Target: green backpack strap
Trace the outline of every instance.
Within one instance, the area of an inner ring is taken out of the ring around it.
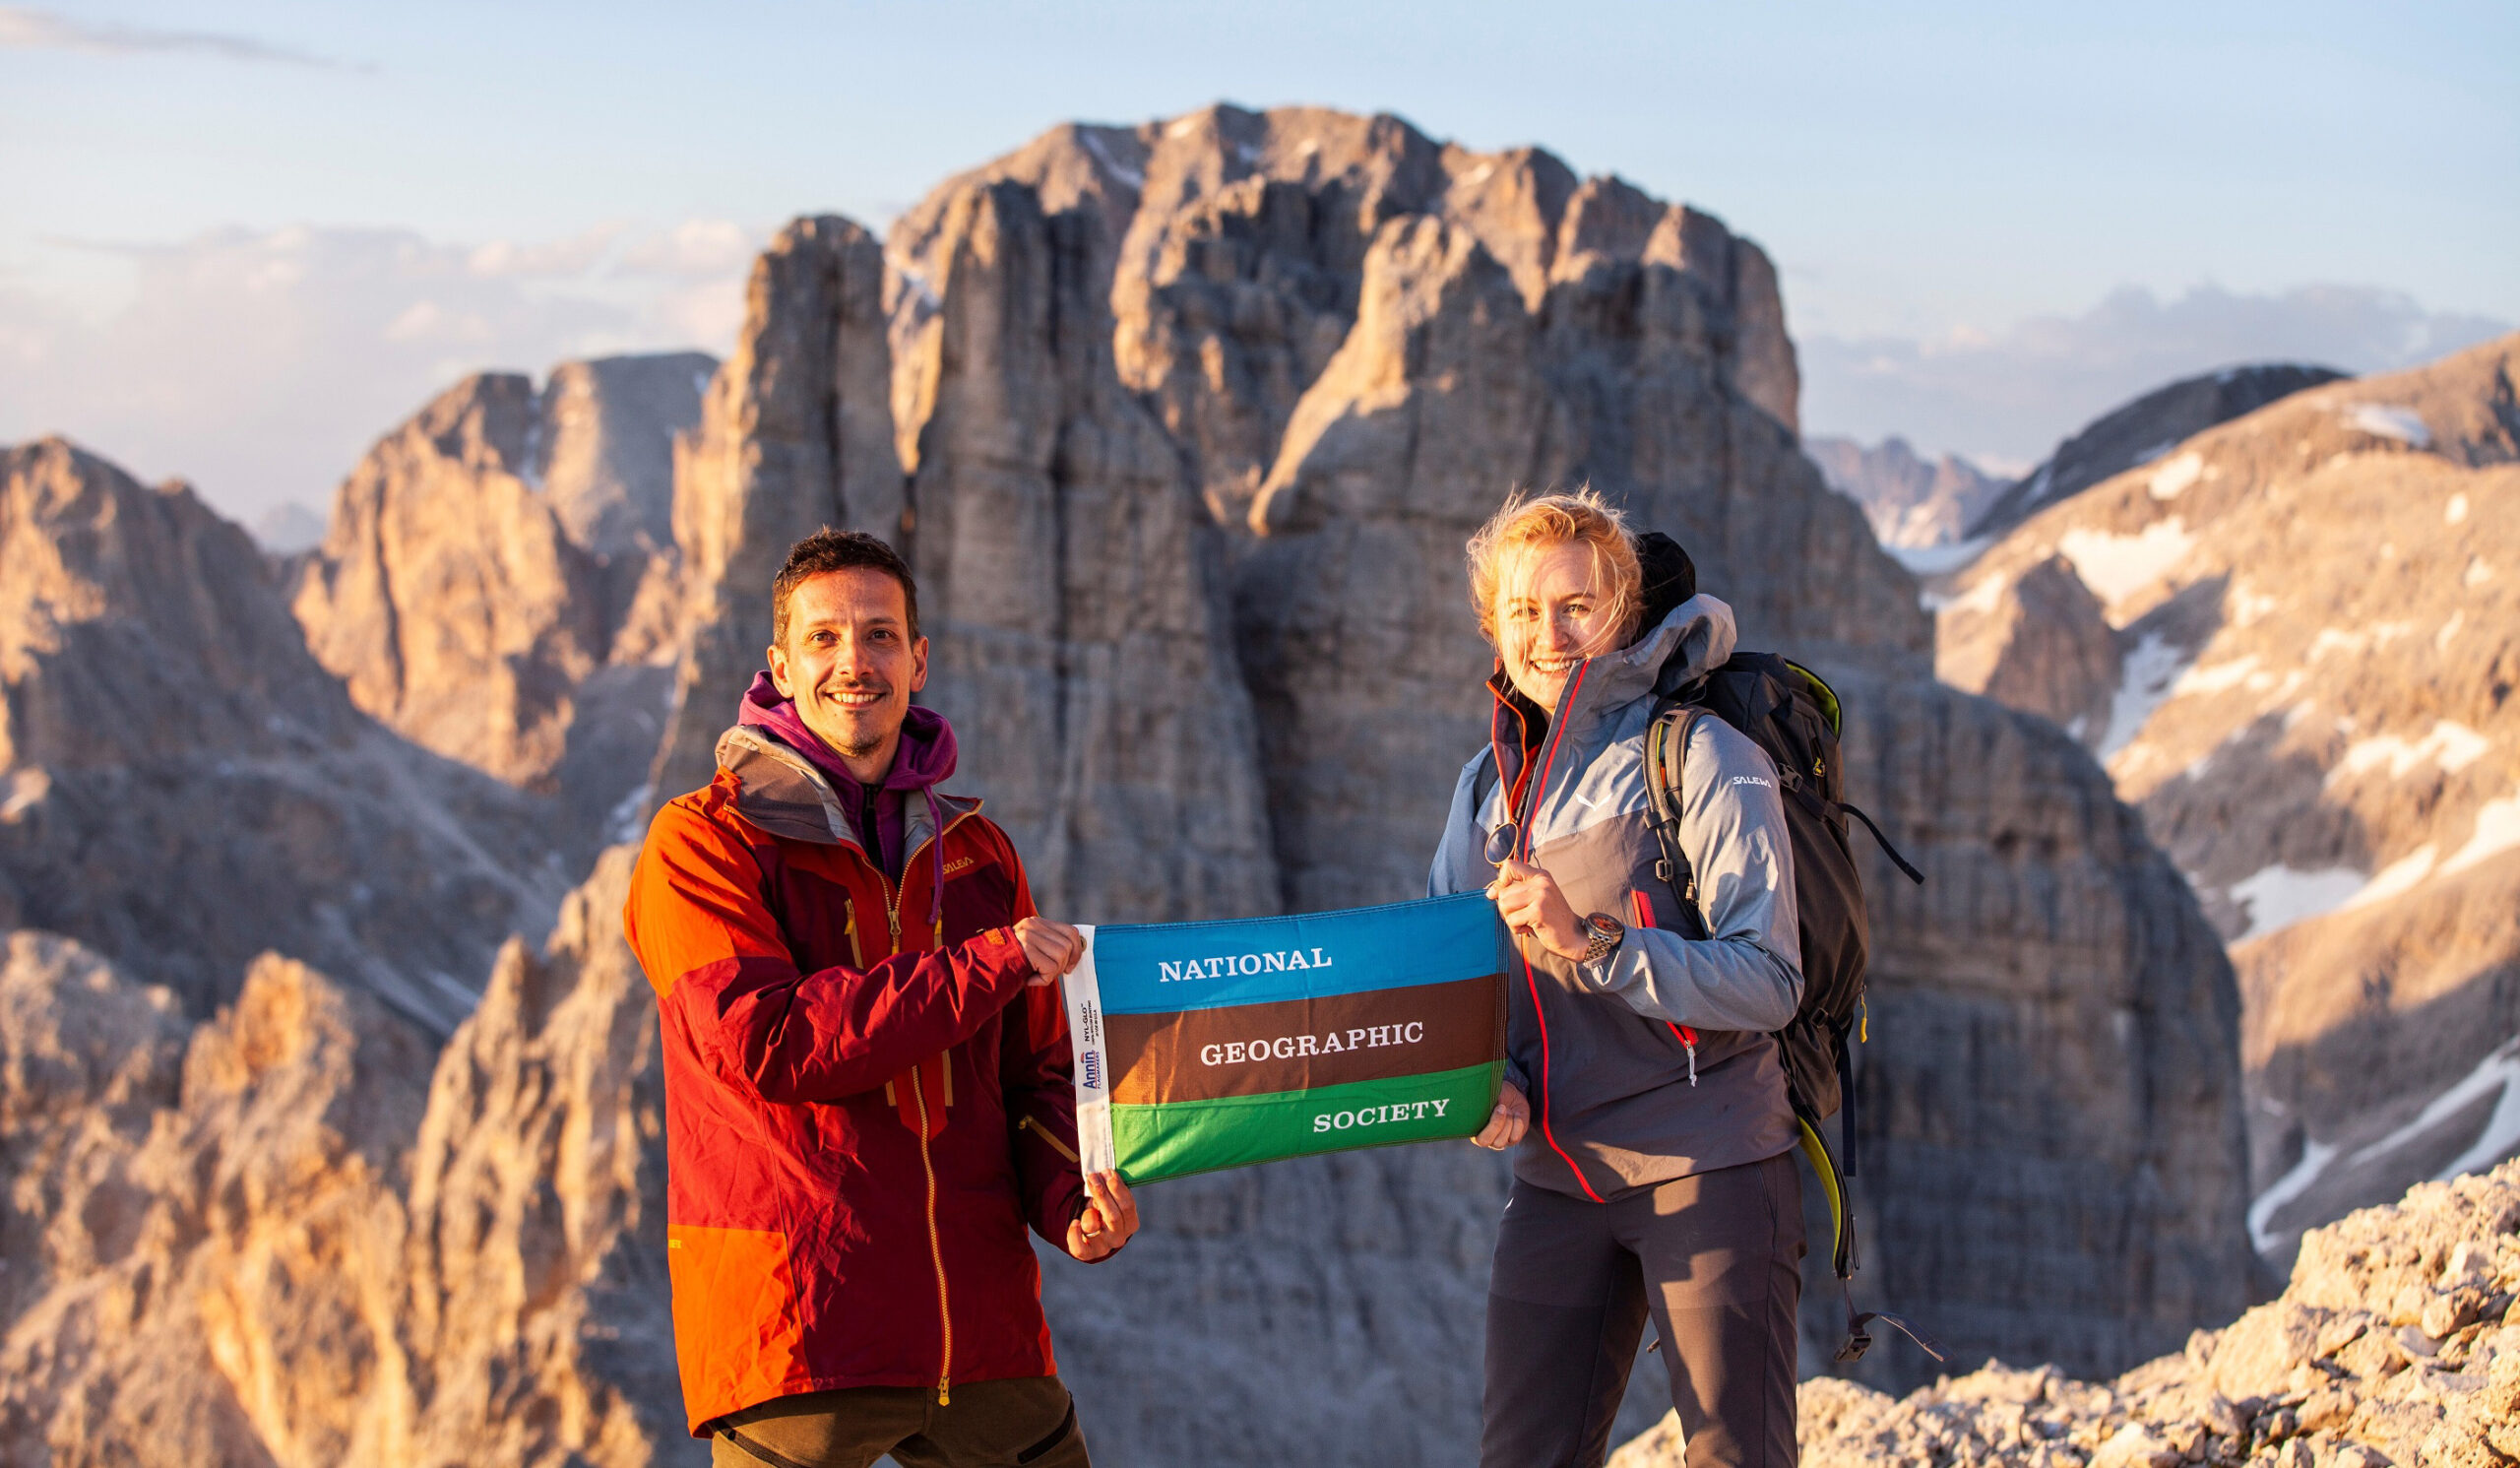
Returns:
[[[1676,703],[1659,707],[1647,730],[1645,750],[1646,780],[1652,827],[1661,853],[1655,873],[1672,892],[1685,919],[1695,928],[1691,936],[1704,937],[1710,932],[1698,903],[1694,875],[1679,837],[1686,749],[1697,720],[1707,713],[1702,708]]]
[[[1947,1361],[1946,1348],[1906,1317],[1889,1311],[1857,1311],[1853,1306],[1850,1281],[1857,1266],[1855,1230],[1851,1202],[1844,1173],[1814,1118],[1797,1100],[1794,1106],[1799,1135],[1798,1146],[1819,1180],[1829,1203],[1834,1229],[1831,1261],[1846,1308],[1848,1336],[1834,1357],[1840,1364],[1858,1361],[1870,1349],[1872,1338],[1867,1326],[1876,1321],[1904,1333],[1938,1364]]]

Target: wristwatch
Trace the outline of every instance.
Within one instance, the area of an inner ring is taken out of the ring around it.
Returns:
[[[1618,948],[1624,937],[1625,927],[1619,921],[1605,913],[1597,912],[1586,916],[1581,921],[1589,940],[1581,962],[1589,966],[1599,964]]]

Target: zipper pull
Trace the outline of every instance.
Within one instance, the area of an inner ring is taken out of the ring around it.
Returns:
[[[1695,1046],[1693,1042],[1684,1042],[1684,1050],[1686,1053],[1688,1069],[1688,1083],[1694,1088],[1698,1083],[1695,1065]]]
[[[937,1392],[938,1404],[941,1407],[950,1405],[950,1377],[940,1376]]]

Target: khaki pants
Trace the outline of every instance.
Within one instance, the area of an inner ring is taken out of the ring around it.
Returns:
[[[1673,1181],[1600,1204],[1516,1181],[1500,1228],[1488,1301],[1481,1462],[1487,1468],[1600,1468],[1646,1321],[1656,1326],[1691,1468],[1788,1468],[1796,1462],[1796,1309],[1804,1245],[1798,1172],[1790,1154]]]
[[[951,1404],[939,1407],[932,1388],[864,1387],[803,1393],[775,1399],[719,1420],[713,1445],[714,1468],[866,1468],[888,1452],[904,1468],[1091,1468],[1072,1397],[1057,1377],[964,1382],[951,1388]]]

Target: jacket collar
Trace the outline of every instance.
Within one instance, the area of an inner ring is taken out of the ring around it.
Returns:
[[[869,839],[858,830],[853,814],[816,763],[782,740],[768,727],[741,723],[723,734],[716,746],[717,764],[737,779],[736,810],[746,819],[776,836],[822,845],[847,845],[866,855]],[[904,854],[914,853],[937,832],[925,800],[905,801]],[[979,798],[936,794],[935,798],[948,825],[980,808]]]

